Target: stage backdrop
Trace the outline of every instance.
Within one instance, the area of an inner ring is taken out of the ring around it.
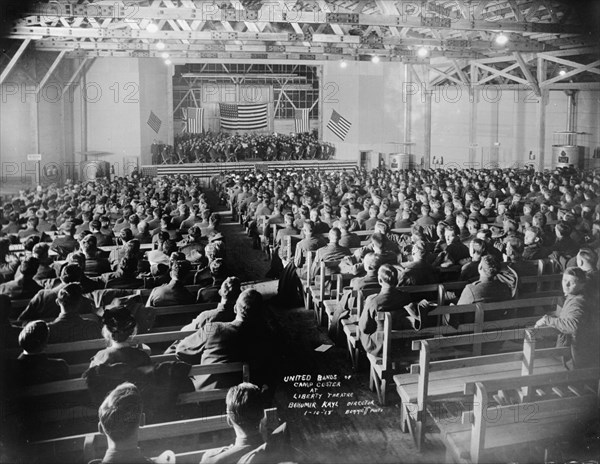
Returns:
[[[262,103],[267,103],[267,113],[268,127],[252,131],[240,131],[244,132],[262,133],[269,134],[274,132],[273,119],[273,88],[269,85],[255,85],[249,86],[230,84],[220,84],[217,91],[214,85],[201,85],[201,99],[200,106],[204,108],[204,131],[220,132],[219,103],[255,104]],[[226,131],[232,133],[237,131]]]

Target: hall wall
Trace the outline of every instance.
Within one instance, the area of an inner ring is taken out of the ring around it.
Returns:
[[[389,153],[397,150],[397,146],[391,143],[403,142],[402,63],[380,63],[376,65],[370,62],[348,62],[346,67],[342,68],[338,62],[327,63],[323,65],[321,115],[322,113],[322,135],[324,140],[336,144],[336,159],[359,160],[361,150],[373,150],[377,152]],[[344,141],[340,140],[327,126],[334,109],[352,124]]]

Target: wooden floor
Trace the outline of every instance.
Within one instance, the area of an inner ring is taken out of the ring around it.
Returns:
[[[302,463],[383,463],[444,462],[444,450],[438,439],[428,443],[427,449],[419,455],[409,435],[401,432],[399,426],[399,399],[396,393],[390,390],[388,404],[382,408],[378,406],[376,395],[368,389],[368,374],[364,370],[356,375],[352,373],[345,349],[335,347],[322,354],[313,350],[322,344],[332,344],[324,328],[318,328],[312,312],[301,307],[283,309],[272,302],[271,307],[284,332],[285,347],[284,354],[285,361],[278,378],[282,379],[276,391],[275,402],[282,419],[287,421],[295,454],[289,459]],[[332,388],[331,392],[352,393],[351,401],[371,401],[370,412],[361,416],[345,414],[346,410],[359,408],[347,407],[346,400],[340,400],[339,408],[331,408],[331,415],[324,416],[304,415],[305,409],[288,408],[290,403],[303,401],[294,398],[294,394],[309,392],[307,388],[295,388],[291,382],[283,382],[284,377],[298,374],[311,375],[313,380],[319,375],[336,375],[341,381],[341,388]],[[263,279],[269,267],[269,263],[260,251],[252,249],[251,242],[239,224],[232,222],[228,213],[224,212],[222,230],[227,242],[227,265],[244,281],[255,281]],[[255,285],[267,300],[275,296],[277,289],[277,281],[265,281]]]

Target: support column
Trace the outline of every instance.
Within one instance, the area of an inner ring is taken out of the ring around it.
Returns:
[[[411,128],[412,106],[412,93],[408,92],[405,97],[404,112],[404,149],[407,153],[412,154],[411,139]],[[411,82],[411,72],[409,64],[407,63],[403,64],[404,70],[404,82],[406,87],[406,83]]]
[[[324,136],[323,123],[323,106],[322,104],[324,79],[323,78],[324,74],[323,69],[323,65],[319,65],[317,68],[317,74],[319,82],[318,88],[318,92],[319,92],[317,101],[318,109],[318,139],[322,141]]]
[[[431,169],[431,139],[432,117],[432,98],[433,90],[424,90],[425,99],[424,138],[424,169]]]
[[[88,152],[87,135],[87,87],[86,72],[84,71],[81,76],[80,81],[80,88],[81,92],[80,103],[80,115],[81,121],[80,125],[81,135],[81,159],[75,161],[73,176],[81,181],[81,162],[87,161],[87,150]]]
[[[545,165],[545,146],[546,112],[546,106],[548,101],[549,93],[548,89],[542,88],[537,107],[536,121],[538,169],[543,172]],[[546,79],[546,62],[543,58],[539,57],[537,59],[537,80],[539,84]]]
[[[167,120],[167,139],[166,143],[170,145],[174,145],[174,123],[173,90],[173,85],[174,65],[169,65],[169,70],[167,74],[167,101],[168,113],[166,113],[170,115]]]
[[[477,112],[479,96],[480,91],[475,88],[471,88],[469,94],[469,102],[470,100],[469,113],[470,118],[469,121],[469,161],[470,167],[476,161],[477,157]]]

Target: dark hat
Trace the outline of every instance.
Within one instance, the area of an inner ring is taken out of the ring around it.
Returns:
[[[133,330],[136,325],[136,321],[129,309],[125,306],[117,306],[117,307],[105,309],[104,313],[102,317],[102,322],[111,333],[120,332],[128,332]]]

